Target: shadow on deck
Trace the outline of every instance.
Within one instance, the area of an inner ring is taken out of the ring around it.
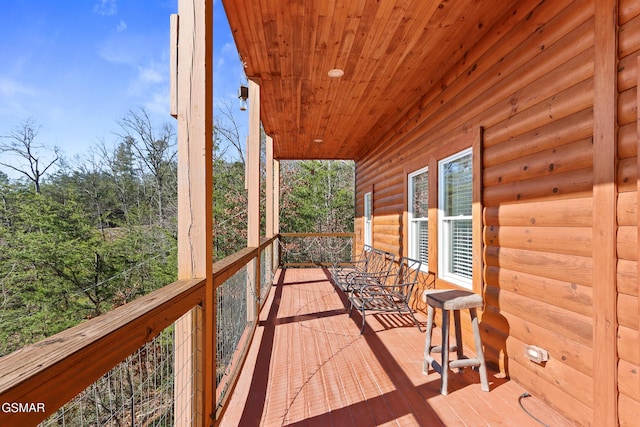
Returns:
[[[360,316],[355,311],[352,318],[348,317],[344,295],[335,291],[324,269],[289,269],[279,270],[267,301],[260,315],[260,322],[242,374],[220,426],[349,426],[412,425],[420,426],[499,425],[540,426],[520,406],[518,398],[525,390],[514,382],[501,378],[497,372],[489,371],[490,393],[481,391],[478,374],[467,367],[464,373],[450,375],[449,396],[439,395],[440,379],[438,374],[423,375],[421,371],[424,334],[419,332],[410,317],[390,314],[366,315],[367,327],[363,335],[359,334]],[[537,398],[529,397],[521,402],[527,410],[548,425],[571,425]],[[433,338],[439,342],[439,328],[435,329]]]

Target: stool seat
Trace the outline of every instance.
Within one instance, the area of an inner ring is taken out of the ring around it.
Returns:
[[[427,303],[435,308],[446,310],[456,310],[482,307],[483,301],[482,297],[479,295],[468,291],[458,290],[445,290],[438,292],[433,292],[425,293],[426,301]]]
[[[483,301],[481,296],[465,290],[427,290],[423,292],[422,298],[428,305],[428,313],[426,337],[424,352],[423,372],[428,373],[429,367],[433,367],[441,376],[441,394],[446,395],[448,391],[448,374],[450,368],[458,368],[460,372],[466,367],[479,367],[482,390],[489,391],[488,381],[482,347],[476,309],[482,307]],[[470,314],[476,350],[476,358],[471,359],[464,356],[459,311],[464,309],[468,309]],[[442,346],[432,346],[432,333],[435,309],[442,309]],[[449,346],[449,314],[451,310],[454,315],[456,345]],[[457,351],[457,360],[449,361],[449,351]],[[441,353],[441,363],[437,362],[430,354],[433,353]]]

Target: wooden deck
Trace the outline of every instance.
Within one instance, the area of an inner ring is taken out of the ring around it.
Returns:
[[[241,376],[221,426],[371,426],[388,425],[411,426],[497,426],[541,426],[519,406],[518,397],[526,391],[515,382],[500,378],[496,372],[489,372],[490,392],[481,392],[478,374],[467,367],[464,374],[452,374],[447,397],[439,394],[440,378],[438,374],[421,374],[424,338],[409,317],[387,314],[366,316],[368,326],[362,336],[359,332],[361,317],[356,312],[351,319],[345,310],[345,297],[334,289],[323,269],[289,269],[279,271],[267,302],[260,316],[260,323]],[[536,398],[528,397],[521,402],[529,412],[549,426],[574,425]],[[434,339],[439,340],[439,328],[435,328]]]

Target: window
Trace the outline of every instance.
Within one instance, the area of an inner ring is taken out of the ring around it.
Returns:
[[[373,193],[369,192],[364,194],[364,244],[367,245],[372,246],[372,194]]]
[[[409,257],[422,261],[421,270],[428,271],[428,206],[428,168],[424,168],[412,173],[408,175],[408,223],[409,227],[408,250]]]
[[[438,162],[439,164],[439,213],[438,217],[439,235],[439,277],[469,289],[472,289],[472,152],[470,148]]]

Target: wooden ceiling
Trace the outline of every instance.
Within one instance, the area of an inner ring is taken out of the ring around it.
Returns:
[[[282,159],[358,159],[372,149],[384,132],[401,119],[403,114],[440,80],[444,75],[513,4],[514,0],[222,0],[240,56],[246,64],[246,76],[261,85],[261,117],[266,133],[274,138],[274,157]],[[326,73],[336,67],[345,71],[342,77],[332,78]]]

